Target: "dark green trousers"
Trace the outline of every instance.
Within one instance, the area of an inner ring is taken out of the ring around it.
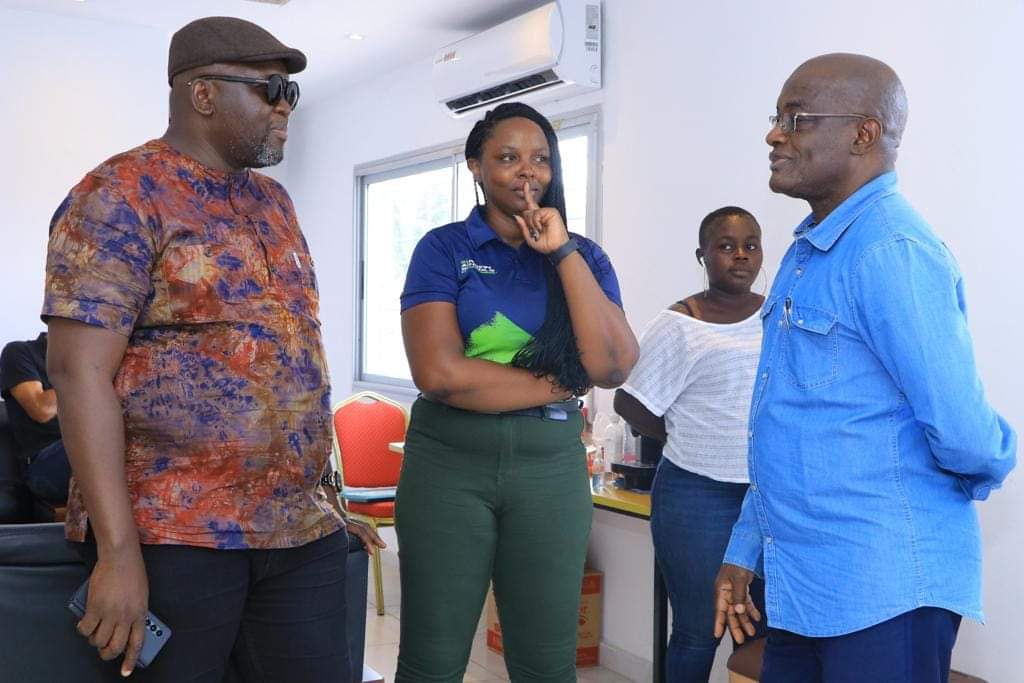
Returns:
[[[396,502],[396,518],[401,574],[401,639],[396,682],[462,682],[489,583],[493,580],[502,629],[506,663],[511,681],[575,681],[575,645],[582,575],[592,518],[592,505],[584,449],[580,440],[582,416],[572,412],[566,422],[533,417],[488,415],[459,410],[420,399],[414,404]]]

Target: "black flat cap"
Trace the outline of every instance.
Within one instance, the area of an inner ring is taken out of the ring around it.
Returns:
[[[185,70],[220,62],[233,63],[261,62],[283,60],[289,73],[301,72],[307,66],[307,58],[301,51],[285,46],[270,33],[254,23],[234,17],[207,17],[190,22],[173,34],[170,45],[168,63],[168,80],[171,85],[174,77]]]

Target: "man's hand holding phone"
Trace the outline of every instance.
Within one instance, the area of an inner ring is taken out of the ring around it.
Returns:
[[[111,660],[124,653],[124,660],[121,667],[122,676],[128,677],[135,669],[147,630],[148,579],[139,546],[135,544],[134,548],[123,553],[101,554],[88,581],[88,589],[84,612],[77,625],[78,632],[89,640],[90,644],[98,649],[100,657],[105,660]]]

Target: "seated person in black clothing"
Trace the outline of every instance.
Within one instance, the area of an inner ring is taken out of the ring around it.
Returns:
[[[51,506],[58,507],[66,504],[70,474],[70,467],[63,445],[57,417],[57,399],[46,373],[47,334],[42,332],[37,339],[29,341],[17,341],[7,344],[0,355],[0,393],[5,401],[12,431],[27,465],[25,472],[26,485],[37,499]]]

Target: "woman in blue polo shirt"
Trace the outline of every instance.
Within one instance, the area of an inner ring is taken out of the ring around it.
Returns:
[[[477,123],[467,139],[465,156],[484,198],[466,220],[432,230],[420,241],[413,255],[401,301],[404,340],[414,382],[423,394],[413,406],[396,506],[402,582],[401,641],[396,681],[461,681],[489,583],[493,580],[502,629],[506,663],[511,680],[574,681],[576,621],[592,507],[581,433],[583,422],[576,399],[592,386],[615,387],[627,377],[638,355],[638,346],[623,313],[617,280],[608,257],[594,242],[566,230],[561,166],[556,136],[548,120],[527,105],[515,103],[498,106]]]

